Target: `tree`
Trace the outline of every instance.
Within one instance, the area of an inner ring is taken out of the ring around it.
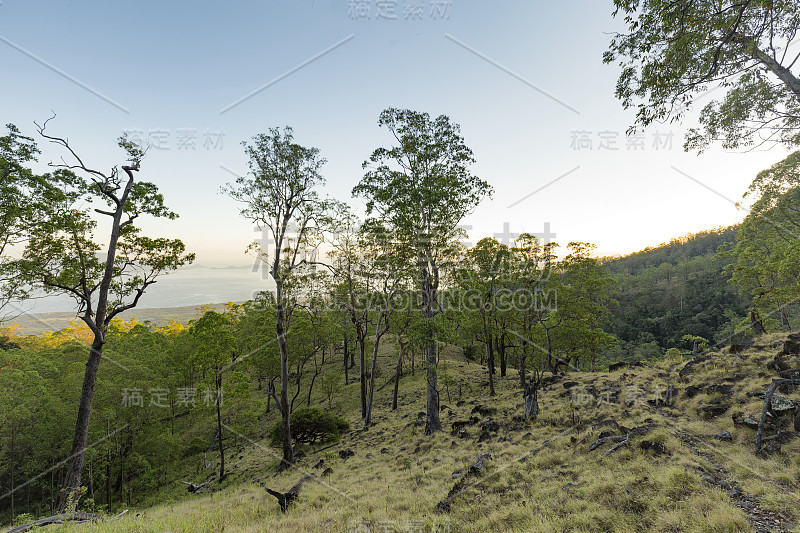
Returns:
[[[62,203],[48,206],[41,222],[31,229],[20,266],[26,280],[42,287],[45,292],[68,295],[75,300],[80,318],[92,332],[92,342],[84,377],[64,493],[60,505],[62,510],[68,499],[80,486],[96,377],[109,325],[114,318],[137,305],[147,289],[154,284],[159,276],[193,261],[194,254],[186,253],[184,244],[179,239],[153,238],[142,235],[135,222],[142,215],[173,220],[178,216],[166,207],[163,197],[153,183],[134,180],[145,152],[129,140],[120,137],[118,145],[126,151],[129,164],[112,168],[108,174],[88,167],[64,138],[52,136],[45,132],[49,119],[37,128],[42,137],[66,150],[73,159],[72,163],[50,164],[63,171],[80,172],[82,177],[72,176],[73,187]],[[90,209],[99,199],[104,205],[93,210],[97,213],[110,218],[110,225],[104,261],[100,256],[103,249],[93,238],[98,222],[91,216]]]
[[[731,281],[741,292],[750,296],[752,305],[750,322],[758,334],[763,332],[762,320],[778,314],[785,329],[790,329],[791,310],[797,310],[797,300],[800,293],[800,240],[796,237],[800,223],[800,152],[795,152],[782,161],[759,173],[750,186],[744,198],[755,198],[749,213],[737,231],[735,244],[722,249],[718,255],[727,265],[726,269]]]
[[[277,128],[271,128],[269,134],[260,134],[254,137],[251,144],[243,143],[248,158],[249,175],[238,178],[234,184],[228,184],[222,191],[244,205],[240,211],[241,215],[252,222],[269,237],[272,250],[251,248],[269,267],[269,273],[275,284],[276,338],[280,350],[281,372],[281,398],[275,400],[282,417],[282,439],[283,457],[280,468],[285,469],[294,464],[290,427],[289,377],[288,367],[289,361],[286,333],[289,328],[294,308],[287,296],[285,289],[293,270],[308,263],[307,253],[318,233],[315,224],[326,210],[325,203],[320,200],[315,189],[325,184],[319,170],[325,162],[317,148],[307,148],[295,143],[292,128],[286,127],[282,132]]]
[[[71,173],[59,170],[52,174],[36,175],[25,165],[35,160],[39,151],[33,139],[22,135],[17,127],[12,124],[7,124],[8,134],[0,137],[0,322],[10,317],[12,313],[7,313],[11,303],[29,296],[30,291],[19,271],[19,261],[13,257],[25,243],[32,228],[41,221],[49,206],[65,202],[66,198],[62,186],[66,186],[74,181]]]
[[[746,147],[767,142],[775,142],[793,146],[800,145],[800,80],[795,73],[800,56],[788,49],[800,26],[800,4],[792,0],[614,0],[614,16],[623,13],[628,32],[615,35],[603,57],[605,63],[619,61],[622,70],[617,83],[616,94],[626,109],[638,105],[634,129],[670,119],[679,121],[691,107],[695,99],[717,84],[727,90],[721,99],[711,101],[703,108],[699,119],[700,127],[691,129],[686,138],[685,149],[703,150],[712,142],[721,141],[725,148]]]
[[[475,246],[467,251],[467,257],[470,268],[465,274],[464,280],[467,291],[475,293],[476,298],[470,298],[470,303],[476,304],[480,315],[482,339],[485,345],[488,368],[490,395],[495,396],[494,380],[495,366],[494,354],[496,345],[493,341],[498,335],[496,330],[499,292],[509,280],[509,266],[510,252],[509,247],[492,238],[483,238]]]
[[[217,418],[217,439],[220,456],[220,467],[218,480],[222,481],[225,477],[225,469],[224,440],[222,423],[221,408],[223,393],[223,375],[227,366],[235,360],[236,337],[231,313],[221,314],[214,311],[206,311],[203,316],[192,325],[190,332],[194,337],[196,349],[189,360],[203,371],[207,381],[213,388],[215,395],[214,402]]]
[[[426,393],[426,435],[440,430],[436,370],[437,358],[434,319],[438,312],[437,295],[443,271],[455,256],[455,240],[464,233],[458,224],[492,191],[488,183],[470,173],[469,165],[474,162],[473,154],[460,135],[460,127],[444,115],[433,119],[426,113],[390,108],[381,113],[378,123],[389,130],[396,144],[390,148],[377,148],[362,166],[367,171],[352,193],[367,200],[367,216],[372,215],[364,225],[371,231],[392,236],[393,253],[401,260],[407,261],[415,269],[417,289],[421,295],[423,312],[428,326],[426,353],[427,380]]]

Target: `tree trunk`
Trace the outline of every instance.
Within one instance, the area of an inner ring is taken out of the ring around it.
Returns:
[[[281,283],[276,280],[276,330],[277,338],[280,350],[281,364],[281,395],[279,408],[281,412],[283,458],[279,467],[279,471],[289,468],[294,464],[294,456],[291,439],[290,416],[288,358],[288,348],[286,342],[284,330],[284,309],[282,299],[282,288]]]
[[[106,488],[107,508],[109,513],[113,512],[112,511],[112,492],[111,479],[112,461],[111,450],[110,445],[107,449],[107,455],[106,478]],[[107,435],[111,436],[110,435],[110,428],[107,422]]]
[[[346,332],[343,336],[343,340],[344,362],[344,367],[345,385],[349,385],[348,361],[348,338]]]
[[[367,412],[367,397],[366,382],[367,376],[365,364],[365,338],[366,332],[358,332],[359,354],[360,355],[359,362],[360,386],[361,409],[362,418],[366,418]]]
[[[499,337],[498,342],[498,352],[500,356],[500,376],[505,378],[507,369],[506,360],[506,352],[505,333]]]
[[[484,334],[484,338],[486,349],[486,358],[488,369],[490,396],[495,396],[494,383],[494,373],[493,340],[488,330],[488,324],[485,310],[482,306],[481,311],[482,323]]]
[[[400,334],[398,333],[397,337],[399,349],[398,360],[396,367],[395,378],[393,393],[392,406],[392,410],[397,410],[397,404],[399,384],[400,379],[402,372],[403,355],[404,351],[404,347],[400,338]]]
[[[535,368],[531,377],[531,382],[525,385],[524,389],[525,409],[525,418],[529,420],[535,420],[540,412],[538,401],[538,388],[541,375]]]
[[[222,382],[221,374],[217,380],[217,384],[216,405],[218,426],[219,440],[220,464],[219,477],[219,481],[222,481],[225,477],[225,462],[222,427],[221,416],[221,398],[222,392],[221,388]]]
[[[432,343],[427,346],[427,376],[426,411],[426,419],[425,434],[430,435],[442,429],[439,417],[439,398],[437,386],[437,374],[436,369],[437,361],[436,346]]]
[[[756,336],[760,336],[766,334],[767,332],[763,324],[762,320],[756,314],[755,310],[751,310],[751,326]]]
[[[59,502],[59,511],[63,511],[69,499],[81,486],[81,478],[89,429],[89,425],[93,399],[95,382],[104,343],[102,339],[95,336],[86,366],[72,446],[70,454],[71,460],[66,478],[65,489]]]
[[[492,341],[490,337],[489,340],[486,344],[487,357],[487,361],[489,380],[490,396],[495,396],[494,379],[494,351],[492,347]]]
[[[10,459],[10,471],[11,489],[10,493],[11,501],[10,500],[11,508],[11,521],[13,525],[15,514],[15,428],[12,424],[11,432]]]
[[[374,387],[377,362],[378,346],[379,340],[377,337],[375,343],[373,350],[370,372],[368,390],[368,396],[364,421],[364,427],[367,428],[371,423],[371,417],[374,394]]]
[[[311,399],[313,388],[316,378],[320,372],[319,366],[317,365],[316,358],[316,354],[314,359],[315,365],[315,372],[311,380],[309,387],[307,401],[307,407],[310,407],[311,403]],[[323,360],[322,364],[324,364],[324,355]]]

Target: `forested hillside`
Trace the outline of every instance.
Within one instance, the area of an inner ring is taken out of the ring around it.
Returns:
[[[612,308],[613,319],[612,330],[621,341],[620,349],[613,354],[622,360],[637,356],[652,357],[671,347],[691,351],[692,342],[683,339],[684,335],[698,336],[707,340],[709,344],[723,344],[732,342],[734,330],[746,317],[749,309],[749,299],[729,282],[730,274],[724,271],[728,261],[717,256],[718,248],[735,242],[737,226],[694,234],[623,257],[605,259],[603,263],[617,283],[616,299],[619,305]]]

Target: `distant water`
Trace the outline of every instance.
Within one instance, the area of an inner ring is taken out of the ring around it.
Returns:
[[[138,307],[155,308],[163,308],[199,305],[218,302],[241,301],[252,299],[255,293],[261,290],[266,290],[273,286],[270,280],[262,279],[262,272],[252,272],[250,267],[222,268],[195,267],[179,270],[159,278],[155,284],[150,286],[140,300]],[[63,296],[50,296],[45,298],[26,301],[23,307],[27,313],[40,313],[74,311],[76,307],[73,299]]]

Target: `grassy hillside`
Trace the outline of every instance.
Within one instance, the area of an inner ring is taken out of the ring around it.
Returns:
[[[712,353],[679,376],[686,362],[675,359],[609,373],[571,373],[546,385],[540,394],[541,416],[533,423],[522,420],[522,399],[514,373],[499,381],[497,397],[484,397],[485,372],[447,352],[455,384],[442,393],[441,419],[446,431],[429,438],[423,435],[424,379],[420,372],[402,381],[399,411],[389,411],[390,386],[377,393],[375,425],[365,432],[360,426],[354,385],[348,387],[341,407],[354,429],[333,447],[315,452],[310,446],[296,469],[274,476],[278,456],[265,440],[239,439],[231,461],[232,475],[220,486],[211,483],[209,493],[189,495],[176,479],[152,498],[163,503],[133,511],[115,521],[93,525],[50,526],[49,531],[114,532],[401,531],[662,531],[789,531],[800,522],[800,441],[793,439],[772,456],[753,455],[755,431],[733,423],[743,415],[758,418],[762,401],[750,393],[767,388],[774,374],[766,365],[775,356],[774,338],[764,339],[744,354]],[[307,472],[317,473],[317,480],[306,483],[297,502],[285,515],[260,485],[285,491]],[[636,428],[628,443],[609,453],[614,441],[589,449],[601,435],[620,436]],[[464,476],[463,490],[450,501],[450,513],[437,513],[437,506]],[[183,478],[198,482],[213,477],[213,468],[191,467]],[[490,453],[481,474],[468,473],[479,453]],[[790,418],[777,420],[767,433],[791,426]],[[464,422],[465,434],[459,436],[448,431],[456,421]],[[695,436],[730,432],[730,440]],[[677,392],[673,400],[661,401],[669,385]],[[343,460],[337,452],[351,449],[355,455]],[[327,466],[333,473],[321,476]]]

